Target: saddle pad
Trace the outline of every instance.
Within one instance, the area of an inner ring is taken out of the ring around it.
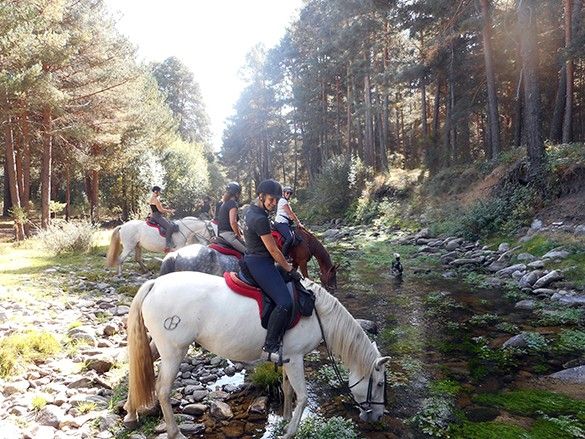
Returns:
[[[262,318],[263,306],[262,292],[258,287],[254,287],[243,281],[238,277],[236,272],[224,272],[224,278],[228,287],[236,293],[255,300],[258,305],[260,318]],[[297,324],[301,317],[300,313],[297,313],[294,319],[288,328],[292,328]]]
[[[165,237],[166,237],[166,233],[158,224],[150,222],[151,221],[146,220],[146,224],[151,227],[156,228],[158,229],[160,236]]]
[[[272,230],[271,233],[276,242],[279,249],[282,249],[282,247],[284,243],[284,239],[282,235],[277,231],[276,230]]]
[[[210,248],[219,252],[226,255],[233,256],[237,257],[238,259],[242,259],[243,255],[235,249],[231,249],[215,243],[208,244],[208,248]]]

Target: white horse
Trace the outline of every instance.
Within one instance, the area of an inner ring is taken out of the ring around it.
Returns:
[[[138,262],[142,269],[146,271],[141,252],[143,248],[150,251],[163,253],[165,248],[165,238],[161,236],[157,228],[147,225],[145,221],[141,220],[131,220],[115,228],[112,234],[109,248],[107,254],[107,264],[111,267],[117,267],[117,273],[121,275],[122,263],[134,249],[135,255],[135,260]],[[201,220],[195,217],[187,217],[175,221],[179,228],[178,232],[173,233],[173,241],[177,249],[185,246],[185,245],[193,243],[195,239],[202,244],[207,244],[212,237],[212,230],[207,221]]]
[[[199,272],[174,272],[144,283],[132,301],[128,321],[129,389],[124,422],[128,428],[136,428],[138,421],[138,411],[151,408],[155,402],[153,358],[158,350],[161,360],[156,391],[165,420],[169,439],[184,439],[174,418],[170,401],[171,387],[190,344],[195,341],[204,348],[222,357],[237,361],[250,363],[259,360],[266,332],[261,326],[257,304],[255,300],[236,294],[227,287],[223,278]],[[290,419],[284,438],[291,438],[297,430],[307,401],[307,392],[304,374],[303,356],[316,348],[324,338],[331,351],[340,358],[349,369],[349,380],[351,392],[360,410],[360,418],[365,421],[378,421],[383,416],[385,400],[385,365],[390,357],[381,357],[375,344],[371,342],[360,326],[340,302],[319,285],[305,279],[302,284],[316,293],[315,308],[322,322],[322,333],[316,315],[302,318],[296,326],[286,332],[283,341],[283,358],[288,361],[283,365],[284,419]],[[292,391],[296,394],[296,406],[292,412]],[[150,347],[147,329],[152,339]]]

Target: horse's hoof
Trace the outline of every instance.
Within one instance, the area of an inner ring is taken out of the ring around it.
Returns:
[[[138,420],[132,420],[128,421],[124,420],[123,423],[124,427],[128,430],[132,431],[137,429],[139,427],[139,423]]]

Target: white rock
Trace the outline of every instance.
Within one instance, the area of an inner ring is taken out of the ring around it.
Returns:
[[[557,270],[554,270],[542,277],[537,280],[534,285],[533,285],[535,289],[543,288],[556,281],[564,279],[563,278],[563,276],[561,272]]]
[[[567,258],[570,254],[568,251],[562,250],[551,250],[541,257],[544,259],[563,259]]]
[[[535,231],[538,230],[539,230],[543,227],[543,223],[542,220],[538,219],[534,219],[532,223],[530,228]]]
[[[585,365],[567,369],[548,375],[552,378],[562,380],[568,382],[580,384],[585,384]]]
[[[500,243],[498,247],[498,252],[506,252],[511,249],[509,243],[505,242],[502,243]]]

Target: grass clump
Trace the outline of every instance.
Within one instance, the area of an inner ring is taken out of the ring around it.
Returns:
[[[94,233],[96,229],[94,225],[87,221],[81,221],[77,222],[68,222],[56,223],[41,231],[37,236],[44,247],[51,253],[57,255],[68,253],[77,253],[89,251],[91,246]]]
[[[450,437],[458,439],[511,439],[528,438],[526,430],[523,429],[515,425],[511,425],[498,422],[467,422],[454,426],[450,430]]]
[[[47,400],[44,396],[40,395],[37,395],[32,398],[31,402],[31,406],[34,411],[39,411],[47,405]]]
[[[0,377],[7,377],[12,375],[17,372],[27,364],[33,362],[42,362],[48,357],[60,352],[61,346],[53,334],[44,331],[30,330],[25,332],[15,333],[0,340]]]
[[[559,309],[538,309],[535,313],[538,317],[538,324],[544,326],[578,325],[584,318],[584,313],[582,309],[566,308],[561,308]]]
[[[433,394],[440,395],[447,395],[454,396],[458,394],[462,389],[461,385],[455,381],[448,379],[436,381],[430,384],[430,389]]]
[[[270,390],[275,388],[279,386],[282,380],[282,375],[281,368],[275,369],[273,363],[267,363],[269,362],[256,366],[250,376],[250,379],[254,385],[255,385],[266,390]]]
[[[448,433],[451,420],[452,422],[454,407],[453,402],[448,398],[440,396],[434,396],[423,401],[423,405],[420,411],[414,416],[407,421],[421,432],[432,437],[449,437]]]

